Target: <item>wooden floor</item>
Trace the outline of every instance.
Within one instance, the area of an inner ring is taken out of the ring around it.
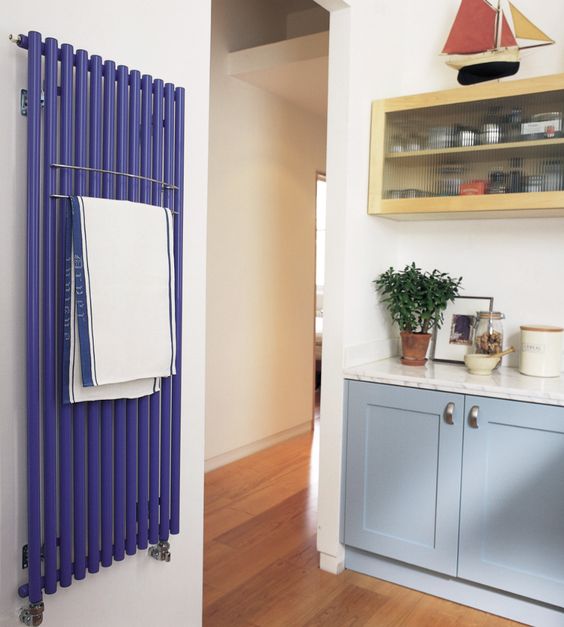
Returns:
[[[304,626],[339,627],[368,625],[375,626],[445,627],[456,626],[491,627],[517,625],[510,621],[347,570],[338,577],[319,570],[315,540],[317,488],[317,435],[306,434],[206,474],[205,494],[204,627],[299,627]]]

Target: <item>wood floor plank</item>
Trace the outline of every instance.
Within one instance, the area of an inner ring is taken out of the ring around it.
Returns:
[[[237,509],[227,506],[213,510],[205,516],[204,542],[207,543],[219,536],[231,530],[252,518],[252,515]]]
[[[375,593],[386,597],[387,601],[380,607],[378,612],[375,616],[371,617],[367,624],[376,627],[396,627],[404,624],[406,618],[424,595],[420,592],[416,591],[358,573],[351,571],[345,571],[345,576],[348,582],[371,591]]]
[[[217,541],[239,549],[250,547],[264,540],[269,541],[280,529],[293,523],[309,530],[315,528],[316,503],[309,490],[305,489],[298,492],[262,514],[253,517],[217,537]]]
[[[217,626],[237,625],[241,623],[250,622],[256,624],[255,615],[259,613],[262,608],[270,606],[279,595],[283,594],[285,587],[290,586],[292,582],[290,567],[285,559],[279,559],[271,563],[206,608],[204,616],[206,624]]]
[[[279,559],[294,549],[304,537],[311,536],[315,533],[315,521],[303,519],[289,521],[278,527],[269,537],[249,538],[244,548],[238,550],[216,540],[211,543],[212,547],[216,544],[216,556],[218,552],[217,545],[226,549],[225,555],[220,559],[205,559],[204,573],[207,581],[213,586],[227,592],[237,587],[272,563]]]
[[[318,555],[314,542],[310,541],[287,558],[289,584],[282,588],[271,603],[262,605],[259,612],[255,613],[253,621],[262,627],[292,627],[303,624],[312,619],[321,607],[330,602],[342,591],[346,584],[344,577],[338,577],[318,569]]]
[[[303,627],[348,627],[366,625],[369,619],[375,615],[380,607],[386,602],[387,598],[354,585],[347,585],[338,596],[321,607],[311,619],[303,623]]]
[[[210,472],[206,474],[206,506],[211,511],[217,508],[216,502],[221,499],[222,506],[228,502],[237,503],[240,510],[256,514],[288,497],[295,491],[303,488],[309,482],[312,436],[308,433],[286,441],[279,445]],[[249,506],[245,507],[245,502],[249,502]]]
[[[347,570],[339,576],[320,571],[316,546],[317,457],[318,433],[302,435],[207,474],[205,480],[204,627],[345,627],[349,626],[390,627],[510,627],[516,623],[380,580]]]
[[[309,471],[307,467],[293,469],[280,478],[274,479],[262,486],[248,493],[245,497],[238,500],[236,507],[250,514],[257,515],[277,505],[284,500],[288,498],[307,483],[308,479]],[[317,483],[313,483],[309,486],[313,495],[317,496]]]
[[[220,590],[213,587],[208,583],[204,582],[203,589],[203,596],[204,616],[206,608],[218,599],[222,597],[224,593]]]
[[[457,627],[461,625],[465,627],[483,627],[488,626],[496,627],[511,624],[510,621],[442,599],[428,595],[422,595],[417,603],[401,624],[406,627],[431,627],[435,625],[439,627]]]

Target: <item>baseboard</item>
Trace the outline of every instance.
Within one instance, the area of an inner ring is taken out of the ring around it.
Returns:
[[[564,623],[564,610],[532,601],[523,598],[482,586],[429,571],[359,550],[347,547],[345,561],[346,568],[413,589],[529,625],[548,627],[562,627]]]
[[[275,445],[293,437],[303,434],[311,429],[311,419],[301,424],[291,428],[232,450],[214,457],[205,460],[204,465],[204,471],[208,472]]]
[[[320,569],[326,572],[333,574],[338,575],[344,571],[345,567],[344,554],[342,557],[338,557],[321,552],[319,552],[319,556],[320,560],[319,563]]]

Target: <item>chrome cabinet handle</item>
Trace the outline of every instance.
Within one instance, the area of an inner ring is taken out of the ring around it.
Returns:
[[[479,406],[476,405],[471,408],[469,415],[468,421],[471,428],[478,429],[479,427],[478,420],[479,410]]]
[[[443,415],[444,419],[447,424],[452,425],[454,424],[454,417],[455,405],[453,402],[449,402],[446,406]]]

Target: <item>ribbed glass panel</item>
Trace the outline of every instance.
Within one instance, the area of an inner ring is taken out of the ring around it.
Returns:
[[[564,108],[564,90],[550,92],[393,112],[386,114],[383,198],[389,199],[464,195],[479,193],[494,194],[564,190],[564,134],[562,124]]]

